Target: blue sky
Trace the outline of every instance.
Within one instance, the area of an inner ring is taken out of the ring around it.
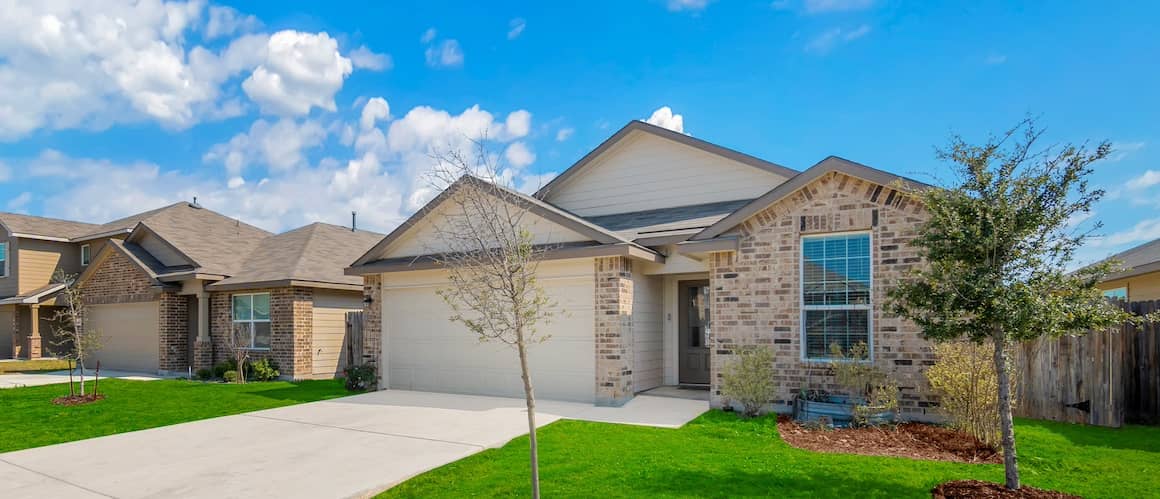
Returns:
[[[354,209],[371,229],[389,230],[432,195],[422,175],[430,166],[429,147],[460,147],[464,135],[487,129],[494,149],[511,163],[517,182],[529,187],[565,168],[629,120],[649,118],[665,106],[680,118],[682,132],[801,170],[832,154],[924,180],[944,178],[932,152],[954,131],[974,141],[1010,126],[1028,113],[1040,116],[1050,142],[1112,141],[1118,152],[1097,167],[1095,182],[1110,192],[1092,218],[1104,221],[1103,237],[1084,250],[1089,260],[1160,236],[1160,92],[1160,40],[1153,33],[1160,6],[1154,2],[917,2],[870,0],[538,2],[158,2],[31,2],[4,7],[0,28],[0,132],[0,210],[99,221],[195,196],[209,207],[276,231],[319,220],[345,224]]]

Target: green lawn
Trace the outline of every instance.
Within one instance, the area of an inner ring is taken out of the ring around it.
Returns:
[[[17,360],[0,362],[0,374],[4,373],[23,372],[52,371],[68,370],[71,366],[67,360],[57,359],[37,359],[35,360]]]
[[[929,490],[939,482],[967,478],[1002,481],[1001,465],[974,465],[862,456],[816,453],[790,447],[779,438],[774,419],[740,420],[732,414],[714,411],[677,430],[561,420],[540,430],[542,492],[545,497],[762,496],[793,497],[930,497]],[[1160,427],[1129,427],[1118,430],[1025,420],[1017,425],[1021,466],[1025,484],[1092,497],[1144,497],[1160,492]],[[378,497],[458,497],[527,495],[527,441],[525,437],[413,478]]]
[[[4,452],[174,424],[183,422],[340,397],[348,394],[340,380],[248,383],[244,385],[195,382],[180,380],[137,381],[110,379],[100,381],[100,389],[107,399],[81,406],[65,407],[52,404],[52,398],[67,394],[67,384],[0,389],[0,452]]]

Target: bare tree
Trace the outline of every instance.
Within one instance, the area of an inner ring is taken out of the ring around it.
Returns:
[[[532,496],[540,497],[534,389],[528,362],[529,346],[547,340],[549,335],[539,333],[538,326],[548,323],[553,315],[554,304],[537,279],[537,268],[550,246],[541,241],[538,245],[525,222],[532,200],[516,191],[511,184],[512,173],[501,168],[497,155],[489,154],[484,139],[473,141],[473,154],[455,148],[433,154],[437,164],[431,175],[433,187],[444,189],[440,206],[447,206],[433,223],[436,236],[428,242],[431,258],[448,273],[448,286],[438,292],[452,310],[451,321],[461,324],[485,342],[500,342],[514,348],[518,354],[525,396],[530,443],[530,463]]]
[[[229,350],[236,366],[236,382],[240,384],[246,384],[245,368],[245,364],[249,357],[251,345],[251,329],[249,324],[241,323],[234,323],[226,339],[226,346]]]
[[[54,334],[53,345],[63,349],[65,357],[76,362],[80,378],[80,395],[85,397],[85,361],[101,347],[101,335],[100,331],[86,327],[85,320],[87,313],[87,307],[83,300],[83,292],[77,280],[78,275],[66,273],[58,269],[53,275],[53,283],[64,286],[59,295],[64,300],[64,306],[56,311],[51,320]],[[70,380],[70,395],[72,391],[72,385]]]

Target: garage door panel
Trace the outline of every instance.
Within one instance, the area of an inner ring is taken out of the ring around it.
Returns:
[[[480,342],[478,337],[459,324],[449,321],[450,309],[435,292],[439,286],[384,288],[384,355],[388,368],[388,383],[391,388],[491,395],[522,396],[523,390],[517,353],[512,347],[498,342]],[[561,279],[542,278],[541,283],[558,305],[559,312],[552,322],[540,328],[551,335],[549,341],[531,346],[529,361],[538,396],[550,399],[591,401],[594,396],[595,349],[593,331],[594,282],[590,276]]]
[[[101,347],[96,353],[93,360],[100,360],[103,369],[149,372],[157,372],[159,364],[158,301],[137,303],[101,305],[91,305],[88,310],[88,327],[99,331]]]

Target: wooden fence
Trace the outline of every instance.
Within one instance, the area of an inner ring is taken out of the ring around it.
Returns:
[[[1125,325],[1109,331],[1092,332],[1083,336],[1029,341],[1019,346],[1015,355],[1016,373],[1019,377],[1016,412],[1017,416],[1116,427],[1129,423],[1156,424],[1160,419],[1160,324],[1148,324],[1140,327]],[[1160,300],[1125,304],[1133,313],[1146,314],[1160,309]]]
[[[346,339],[345,343],[346,351],[346,355],[344,366],[355,366],[363,363],[364,342],[363,325],[363,311],[346,312]]]

